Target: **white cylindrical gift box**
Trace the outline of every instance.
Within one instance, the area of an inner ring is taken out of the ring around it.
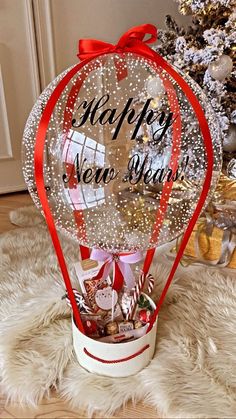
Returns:
[[[150,331],[142,337],[132,341],[123,343],[105,343],[90,338],[79,331],[72,319],[73,343],[77,359],[81,366],[90,372],[112,377],[124,377],[136,374],[138,372],[148,365],[154,355],[156,339],[157,320]],[[152,300],[147,296],[146,296],[154,308],[155,306]]]

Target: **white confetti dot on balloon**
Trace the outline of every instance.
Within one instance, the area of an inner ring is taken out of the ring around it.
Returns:
[[[146,83],[146,88],[147,92],[150,96],[154,98],[158,96],[162,96],[165,92],[165,89],[162,80],[158,77],[153,77],[149,79],[148,79]]]

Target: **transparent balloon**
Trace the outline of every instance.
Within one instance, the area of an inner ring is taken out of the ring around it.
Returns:
[[[193,213],[200,195],[206,172],[207,164],[204,142],[196,115],[184,93],[172,77],[152,61],[132,53],[128,53],[121,56],[117,54],[107,54],[93,60],[76,73],[64,89],[55,106],[48,125],[44,153],[44,182],[50,206],[57,228],[84,245],[114,252],[126,252],[141,249],[145,250],[172,240],[183,232]],[[23,142],[23,173],[30,193],[37,207],[41,209],[34,177],[34,157],[35,139],[41,117],[47,102],[56,86],[70,69],[68,69],[54,80],[43,92],[36,103],[29,117],[25,128]],[[212,137],[214,152],[214,167],[211,187],[208,198],[210,199],[216,185],[221,165],[220,130],[214,113],[206,97],[198,85],[191,79],[180,73],[195,93],[205,113]]]

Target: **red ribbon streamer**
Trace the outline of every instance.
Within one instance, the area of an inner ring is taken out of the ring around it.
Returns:
[[[177,254],[170,272],[166,283],[156,307],[154,314],[152,317],[147,333],[150,331],[155,322],[168,290],[183,254],[188,241],[203,207],[209,191],[211,184],[214,160],[213,157],[213,148],[211,136],[207,121],[202,108],[196,96],[185,80],[161,57],[157,53],[157,58],[156,62],[174,78],[185,94],[196,114],[204,142],[207,158],[207,167],[206,174],[199,200],[192,217],[186,229]],[[150,265],[149,263],[148,269],[149,270]],[[149,256],[150,261],[151,256]]]
[[[153,62],[169,73],[182,89],[193,108],[198,119],[205,146],[208,164],[205,178],[201,194],[192,218],[189,223],[185,232],[178,252],[165,286],[158,303],[148,330],[150,330],[155,321],[166,294],[195,224],[202,209],[210,187],[213,167],[213,160],[212,141],[208,125],[203,111],[195,95],[191,89],[181,76],[160,56],[149,48],[146,44],[155,42],[157,38],[157,31],[155,26],[148,24],[133,28],[126,32],[120,39],[117,45],[114,45],[95,40],[81,40],[79,43],[79,59],[85,60],[71,69],[58,84],[49,99],[44,110],[41,118],[36,136],[35,151],[35,177],[38,194],[45,216],[55,249],[72,307],[77,326],[84,334],[84,329],[81,320],[79,311],[75,299],[65,261],[45,190],[43,171],[43,158],[44,148],[48,125],[55,106],[61,94],[74,75],[86,64],[90,62],[93,58],[110,53],[115,53],[133,52]],[[155,249],[150,249],[147,253],[144,265],[144,274],[148,272],[154,255]],[[144,42],[144,38],[146,34],[150,35],[149,39]]]
[[[70,279],[63,253],[60,243],[55,224],[50,208],[45,188],[43,170],[44,148],[48,126],[49,126],[51,116],[58,100],[62,92],[72,78],[85,63],[80,63],[69,71],[63,79],[61,80],[52,93],[46,105],[41,117],[36,135],[34,158],[35,180],[38,194],[49,230],[57,256],[60,267],[65,284],[72,307],[76,324],[80,331],[84,334],[84,329],[79,312]]]
[[[77,55],[80,60],[82,60],[90,58],[94,58],[100,55],[110,53],[117,53],[120,55],[121,59],[115,57],[114,61],[116,69],[117,78],[119,82],[127,76],[127,67],[124,61],[124,52],[130,52],[130,49],[139,49],[139,52],[144,52],[148,53],[149,49],[145,44],[154,43],[157,39],[157,30],[155,26],[149,24],[145,24],[130,29],[121,37],[116,45],[111,44],[103,41],[91,39],[83,39],[79,41],[78,48],[78,53]],[[144,40],[146,34],[151,36],[146,40]],[[152,52],[149,57],[152,58]]]
[[[68,137],[68,133],[70,129],[71,125],[71,121],[76,100],[79,93],[82,85],[86,77],[86,73],[82,70],[79,78],[77,79],[75,84],[73,84],[68,96],[64,112],[63,129],[64,134],[63,139],[64,145]],[[73,212],[75,221],[77,226],[82,232],[82,238],[83,242],[86,242],[86,238],[85,225],[83,213],[81,210],[76,210],[75,207]],[[71,174],[74,168],[73,164],[65,162],[66,167],[66,171],[70,179],[68,185],[69,189],[76,188],[77,185],[76,180]],[[90,257],[90,249],[80,244],[80,252],[82,261]],[[101,65],[97,62],[92,69],[94,69]],[[81,241],[81,236],[77,238]],[[73,198],[71,201],[73,205]],[[67,152],[67,154],[69,150],[69,146]]]
[[[170,162],[171,169],[174,171],[178,164],[178,159],[180,151],[181,137],[181,117],[176,92],[173,85],[170,80],[165,79],[160,70],[158,73],[167,91],[170,107],[174,117],[173,132],[173,137],[172,152]],[[157,214],[151,241],[156,244],[157,242],[161,227],[167,210],[169,197],[171,193],[173,185],[173,181],[166,181],[164,184],[159,207]],[[64,129],[69,128],[69,122],[72,116],[74,105],[85,77],[84,71],[82,73],[77,82],[73,85],[68,97],[67,103],[65,109],[64,122]],[[117,292],[122,288],[124,279],[117,264],[115,264],[115,271],[113,287]],[[83,212],[74,210],[74,215],[77,225],[80,226],[83,221]],[[152,260],[155,250],[156,249],[150,249],[144,264],[143,272],[147,272],[146,266],[150,258]],[[102,266],[95,279],[102,277],[105,266]],[[91,70],[93,70],[101,65],[99,63],[95,63]],[[81,257],[84,258],[84,250],[81,249]],[[103,63],[106,61],[103,58]],[[89,249],[86,253],[89,254]]]

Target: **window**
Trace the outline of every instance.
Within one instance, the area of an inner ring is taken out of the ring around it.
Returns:
[[[69,176],[74,165],[77,154],[81,163],[86,158],[86,163],[83,168],[94,168],[103,167],[105,162],[105,146],[77,131],[70,130],[63,146],[62,157],[65,167],[70,167],[68,174]],[[64,191],[66,200],[73,210],[81,210],[100,205],[105,202],[104,186],[94,184],[78,184],[76,178],[72,185],[68,183],[64,185]]]

